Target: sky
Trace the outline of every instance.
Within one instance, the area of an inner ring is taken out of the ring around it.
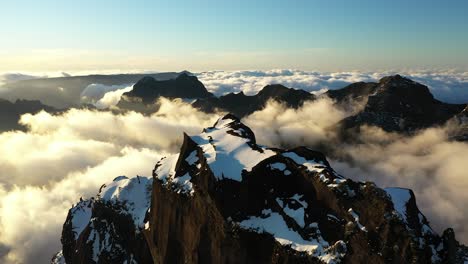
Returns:
[[[468,2],[463,0],[435,1],[431,0],[421,1],[373,1],[369,0],[351,1],[328,0],[254,1],[174,0],[170,1],[148,0],[83,0],[79,1],[61,0],[17,0],[0,2],[0,71],[32,71],[135,70],[147,70],[162,71],[187,69],[192,71],[289,68],[308,70],[369,70],[419,68],[452,68],[464,70],[468,68]]]

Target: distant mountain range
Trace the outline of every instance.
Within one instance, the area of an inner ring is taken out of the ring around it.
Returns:
[[[441,125],[449,121],[456,123],[458,128],[453,131],[452,138],[458,140],[466,140],[468,136],[467,104],[454,104],[444,103],[435,99],[426,86],[399,75],[384,77],[378,82],[358,82],[336,90],[330,90],[321,95],[317,96],[303,90],[290,88],[277,84],[268,85],[255,95],[246,95],[242,92],[229,94],[217,97],[210,93],[196,77],[187,72],[179,73],[161,73],[149,75],[137,74],[113,75],[95,75],[76,77],[67,77],[44,79],[26,80],[8,84],[7,95],[24,96],[24,98],[42,98],[46,102],[65,100],[66,103],[56,103],[51,105],[66,105],[73,101],[73,105],[80,106],[80,95],[86,86],[92,83],[99,83],[113,85],[136,81],[132,91],[124,93],[116,107],[124,111],[129,110],[141,112],[147,114],[154,112],[157,108],[154,103],[161,97],[191,99],[194,107],[204,112],[211,113],[220,112],[231,113],[241,118],[264,108],[268,100],[275,100],[292,108],[298,108],[308,101],[313,101],[325,96],[334,100],[337,106],[345,109],[355,101],[364,104],[362,109],[341,121],[334,127],[329,129],[338,129],[344,139],[349,138],[349,134],[359,132],[361,125],[370,125],[379,127],[390,132],[410,133],[425,128]],[[0,102],[2,109],[0,119],[5,120],[0,127],[0,131],[22,128],[15,122],[21,114],[40,110],[59,111],[54,107],[47,106],[37,101],[20,100],[16,103],[8,103],[4,100]],[[57,91],[57,87],[62,87],[63,91]],[[40,93],[45,91],[44,96]]]
[[[355,101],[363,102],[364,106],[362,110],[344,119],[337,125],[342,132],[342,136],[346,137],[348,133],[357,132],[362,125],[370,125],[379,127],[387,131],[409,133],[425,128],[441,125],[452,119],[466,115],[467,104],[454,104],[444,103],[435,99],[426,86],[399,75],[384,77],[378,82],[365,83],[361,82],[352,84],[340,89],[327,91],[324,95],[316,96],[303,90],[288,88],[279,84],[268,85],[255,95],[249,96],[242,93],[232,93],[218,97],[213,96],[206,89],[194,76],[182,75],[178,78],[173,80],[157,81],[150,77],[140,80],[135,86],[134,91],[125,93],[118,105],[122,109],[144,112],[150,112],[155,110],[143,110],[146,106],[151,107],[160,96],[171,98],[186,98],[197,99],[191,104],[196,108],[204,112],[213,113],[219,111],[233,114],[241,118],[264,108],[268,100],[275,100],[285,104],[289,107],[296,108],[302,106],[304,102],[312,101],[324,96],[332,98],[338,106],[346,109],[347,105]],[[466,138],[465,131],[459,131],[460,135],[454,135],[454,138],[462,139]],[[467,122],[462,118],[458,118],[458,122]]]
[[[0,98],[6,99],[13,101],[18,99],[35,100],[39,100],[43,103],[58,108],[78,107],[81,103],[80,95],[86,87],[92,84],[117,85],[135,83],[139,80],[147,76],[155,78],[159,80],[166,80],[175,78],[181,73],[171,72],[164,73],[142,74],[127,74],[105,75],[71,76],[67,77],[45,78],[23,80],[7,83],[0,87]]]
[[[18,123],[20,116],[27,113],[31,113],[33,114],[41,111],[42,110],[46,111],[50,113],[56,113],[60,111],[55,108],[42,104],[39,100],[16,100],[15,102],[7,101],[9,100],[0,99],[0,133],[4,131],[15,130],[25,130],[26,128]]]

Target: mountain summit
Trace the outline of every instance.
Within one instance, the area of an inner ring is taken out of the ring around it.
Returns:
[[[399,75],[383,77],[378,83],[370,83],[365,86],[361,85],[361,90],[369,91],[367,104],[365,106],[364,110],[353,116],[346,118],[342,123],[346,129],[353,128],[357,128],[362,125],[372,125],[377,126],[387,131],[409,132],[420,129],[443,124],[451,118],[462,111],[466,106],[466,104],[452,104],[444,103],[435,99],[426,86]]]
[[[468,256],[468,250],[456,242],[454,232],[449,229],[440,236],[432,230],[427,220],[417,207],[415,196],[411,190],[400,188],[381,189],[369,182],[355,182],[336,173],[322,154],[304,147],[287,150],[269,148],[257,144],[254,133],[233,115],[226,115],[200,134],[192,136],[184,135],[184,140],[179,153],[164,158],[157,162],[151,177],[138,176],[131,178],[120,176],[110,183],[102,186],[97,197],[89,200],[82,200],[69,211],[62,233],[63,251],[57,254],[52,263],[153,263],[443,263],[462,263]]]

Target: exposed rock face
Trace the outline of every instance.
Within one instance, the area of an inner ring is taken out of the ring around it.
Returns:
[[[461,105],[444,103],[439,101],[434,98],[427,87],[411,80],[397,75],[382,78],[374,88],[370,86],[368,91],[374,93],[369,96],[365,109],[356,115],[347,118],[341,122],[345,129],[356,128],[365,124],[379,127],[387,131],[408,132],[437,125],[441,125],[464,109],[466,104]]]
[[[235,114],[236,116],[243,117],[254,112],[262,109],[265,105],[267,101],[271,99],[284,103],[288,106],[293,108],[297,108],[302,105],[305,101],[314,100],[315,96],[303,90],[297,90],[292,88],[288,88],[278,84],[265,86],[258,94],[249,97],[242,92],[236,94],[232,93],[219,97],[220,98],[214,97],[198,100],[192,104],[193,106],[205,112],[213,112],[217,109]]]
[[[118,177],[108,186],[103,186],[98,197],[93,200],[81,201],[71,209],[65,223],[62,237],[63,253],[57,255],[54,261],[64,260],[68,263],[329,263],[461,263],[468,257],[467,250],[456,242],[453,232],[449,230],[441,237],[432,231],[427,220],[418,209],[414,194],[410,190],[398,188],[381,189],[368,182],[355,182],[336,173],[322,154],[303,147],[290,150],[272,149],[257,145],[253,132],[232,115],[228,115],[199,135],[185,137],[180,153],[162,159],[156,164],[152,178],[142,177],[130,178]]]

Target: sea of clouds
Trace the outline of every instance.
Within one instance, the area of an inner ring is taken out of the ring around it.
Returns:
[[[446,70],[413,70],[370,72],[361,72],[357,71],[349,72],[326,72],[291,70],[271,70],[269,71],[213,71],[198,73],[195,74],[207,88],[211,92],[219,96],[231,92],[238,92],[242,91],[247,94],[255,94],[267,85],[276,83],[286,85],[284,86],[305,90],[311,92],[318,92],[330,89],[338,89],[355,82],[374,82],[385,76],[397,74],[403,75],[428,86],[431,91],[436,98],[443,101],[453,103],[464,103],[468,102],[468,72],[464,71]]]
[[[16,131],[0,133],[0,152],[7,155],[0,155],[0,263],[47,263],[55,252],[60,251],[60,234],[68,209],[82,197],[86,198],[95,195],[101,185],[120,175],[150,175],[155,164],[162,156],[179,151],[184,132],[191,134],[199,133],[205,127],[211,126],[222,113],[206,114],[198,111],[182,100],[160,99],[159,110],[150,116],[132,112],[117,115],[111,112],[73,109],[57,115],[44,112],[22,115],[20,122],[28,128],[26,132]],[[468,220],[468,210],[463,202],[468,200],[468,176],[465,171],[468,154],[468,144],[447,140],[449,126],[426,129],[413,136],[402,136],[371,127],[365,127],[359,136],[365,144],[355,145],[338,144],[330,127],[352,113],[338,107],[328,97],[306,103],[300,109],[291,109],[275,102],[269,102],[265,108],[242,119],[255,132],[258,142],[268,146],[283,147],[328,145],[332,165],[339,173],[356,180],[371,180],[381,187],[399,186],[414,189],[420,208],[439,232],[447,227],[454,227],[458,238],[468,243],[468,229],[464,226]],[[254,94],[266,85],[272,83],[279,83],[313,92],[339,88],[356,81],[375,81],[388,73],[321,73],[287,70],[266,71],[206,72],[196,74],[211,92],[220,95],[230,92],[243,91],[248,94]],[[420,72],[410,77],[428,85],[437,98],[451,98],[452,102],[468,102],[467,90],[468,74],[458,72]],[[84,95],[100,108],[115,105],[123,92],[129,90],[131,86],[105,87],[96,84],[86,88]]]

